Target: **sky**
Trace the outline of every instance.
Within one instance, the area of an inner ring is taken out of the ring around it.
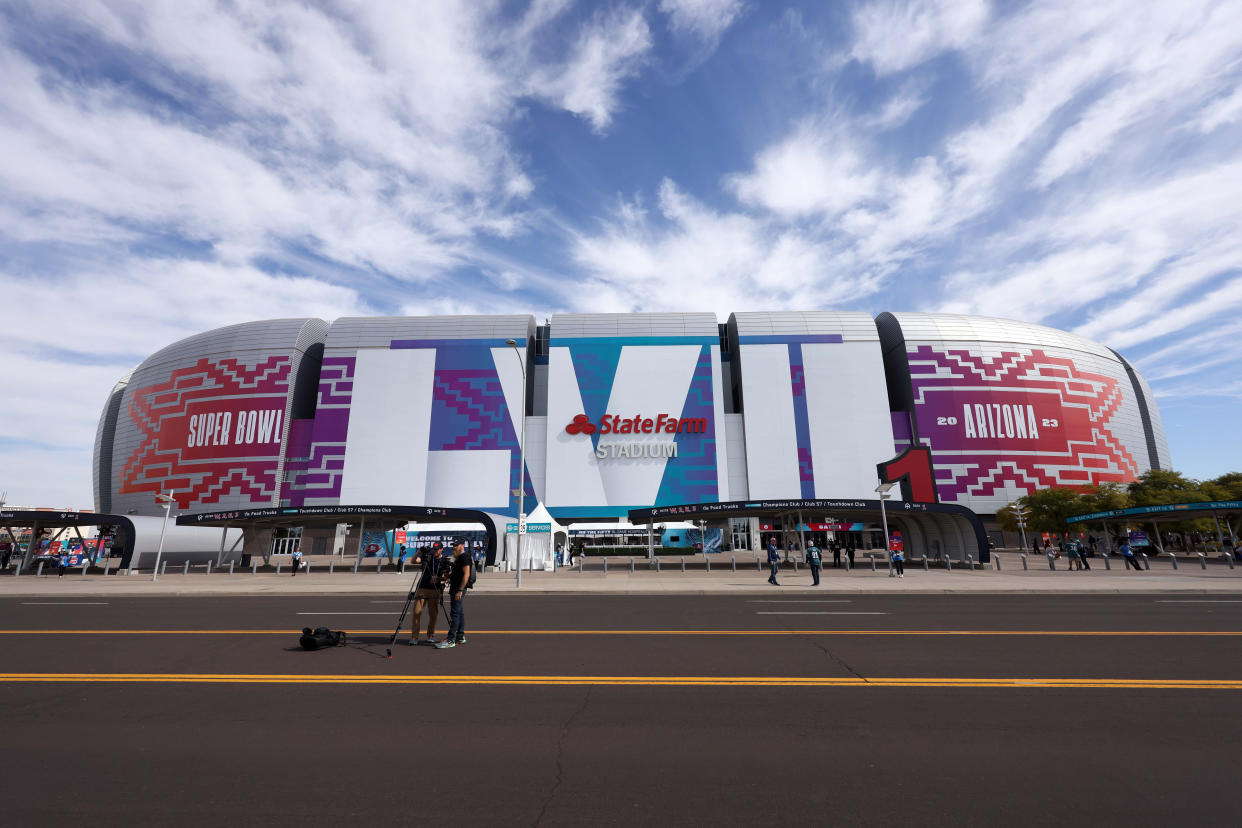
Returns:
[[[1121,351],[1152,383],[1177,469],[1203,479],[1242,467],[1242,2],[988,2],[984,0],[779,3],[738,0],[466,2],[203,2],[199,0],[0,0],[0,486],[13,504],[91,507],[91,453],[97,421],[114,382],[155,350],[191,334],[240,321],[281,317],[404,314],[614,312],[764,310],[942,311],[1000,316],[1071,330]]]

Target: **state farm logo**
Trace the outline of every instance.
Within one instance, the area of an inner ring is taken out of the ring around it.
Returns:
[[[603,415],[598,424],[593,424],[585,414],[574,415],[572,422],[566,426],[565,431],[570,434],[594,434],[597,430],[601,435],[610,434],[640,435],[645,434],[707,434],[707,418],[680,418],[667,414],[660,414],[653,418],[636,415],[632,417],[623,417],[616,415]]]
[[[584,413],[574,416],[572,423],[566,426],[565,431],[570,434],[592,434],[596,432],[597,428],[594,424],[590,423],[589,419]]]

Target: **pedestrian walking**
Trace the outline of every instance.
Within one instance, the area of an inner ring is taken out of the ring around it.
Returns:
[[[898,578],[904,578],[904,554],[902,550],[892,550],[892,562]]]
[[[291,567],[292,571],[292,576],[296,576],[301,564],[302,554],[300,549],[295,549],[292,555],[292,563]]]
[[[779,570],[780,556],[776,543],[775,537],[770,537],[767,549],[767,554],[770,571],[770,576],[768,580],[770,584],[779,586],[777,579],[777,575]]]
[[[839,540],[834,539],[831,544],[831,548],[833,556],[833,568],[840,568],[842,546]]]
[[[846,549],[846,553],[848,560],[849,569],[854,569],[855,553],[856,549],[854,541],[852,540],[847,542]]]
[[[63,574],[68,565],[68,557],[67,553],[62,551],[57,555],[57,561],[58,577],[63,577]]]
[[[1119,550],[1124,559],[1127,568],[1131,566],[1137,571],[1143,571],[1128,541],[1122,540]]]
[[[819,586],[822,561],[820,548],[812,541],[808,546],[806,550],[805,561],[811,571],[814,586]]]

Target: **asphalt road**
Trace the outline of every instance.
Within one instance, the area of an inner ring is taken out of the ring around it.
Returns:
[[[918,596],[793,597],[472,596],[466,645],[450,650],[401,646],[384,655],[401,600],[361,596],[129,599],[0,600],[0,799],[7,824],[336,824],[361,821],[499,825],[762,824],[1236,824],[1237,746],[1242,743],[1242,599],[1183,596]],[[297,630],[320,624],[350,632],[350,646],[314,653],[297,648]]]

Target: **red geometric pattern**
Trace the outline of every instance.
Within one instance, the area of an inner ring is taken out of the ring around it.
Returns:
[[[965,350],[937,351],[923,344],[908,351],[920,442],[930,447],[934,455],[939,496],[945,502],[1003,494],[1006,481],[1025,492],[1047,487],[1093,484],[1109,481],[1126,482],[1136,479],[1140,469],[1126,446],[1114,433],[1111,423],[1125,400],[1118,379],[1080,369],[1072,360],[1034,349],[1029,353],[1005,352],[999,357],[986,359]],[[979,427],[977,436],[965,434],[966,409],[985,412],[990,425]],[[1021,412],[1028,412],[1038,434],[1019,434],[1010,425],[1010,413],[1015,421]],[[995,413],[1005,413],[1004,428]]]
[[[129,494],[175,489],[174,499],[180,509],[219,503],[222,496],[236,490],[257,506],[269,505],[276,490],[279,458],[280,434],[260,445],[233,446],[229,448],[191,449],[188,444],[189,420],[194,410],[262,410],[270,412],[273,424],[279,411],[281,430],[288,392],[291,361],[287,356],[272,356],[251,367],[234,359],[211,360],[205,357],[189,367],[175,370],[167,381],[128,392],[127,413],[139,429],[143,439],[121,469],[118,493]]]

